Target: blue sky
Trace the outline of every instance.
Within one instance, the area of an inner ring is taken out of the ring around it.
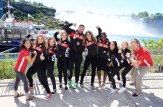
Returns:
[[[141,11],[148,11],[149,13],[153,13],[162,12],[163,14],[163,8],[162,3],[163,5],[163,0],[29,0],[27,1],[32,1],[41,2],[48,6],[56,8],[58,11],[69,10],[75,10],[82,9],[86,10],[99,12],[104,13],[102,12],[109,14],[115,14],[113,13],[122,14],[126,14],[137,13]]]

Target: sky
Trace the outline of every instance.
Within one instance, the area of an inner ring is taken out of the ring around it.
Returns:
[[[41,2],[46,5],[52,7],[56,8],[57,11],[70,10],[70,11],[75,10],[79,10],[84,9],[82,10],[94,11],[109,14],[115,14],[113,13],[120,14],[126,14],[137,13],[141,11],[146,11],[150,13],[154,13],[161,12],[163,13],[163,8],[162,3],[163,5],[163,0],[27,0],[32,2],[34,2],[32,1]]]
[[[49,7],[53,7],[57,10],[56,15],[56,17],[60,19],[65,21],[74,22],[78,24],[83,24],[86,26],[86,30],[90,30],[97,33],[96,26],[100,26],[106,33],[116,34],[133,35],[140,35],[145,34],[149,35],[146,30],[144,26],[141,22],[139,23],[132,21],[134,20],[128,19],[119,19],[114,17],[110,17],[110,16],[122,14],[130,15],[133,13],[138,14],[139,12],[146,11],[150,13],[150,14],[160,12],[158,13],[163,13],[163,8],[162,3],[163,5],[163,0],[26,0],[31,2],[35,1],[36,2],[40,2]]]

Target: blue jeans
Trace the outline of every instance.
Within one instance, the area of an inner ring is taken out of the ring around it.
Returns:
[[[20,82],[20,80],[22,80],[24,84],[24,89],[25,93],[28,93],[28,83],[27,78],[24,72],[15,71],[16,73],[16,79],[14,87],[14,90],[17,91],[18,90],[18,86]]]

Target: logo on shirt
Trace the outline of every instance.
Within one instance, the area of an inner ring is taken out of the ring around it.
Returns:
[[[65,47],[66,48],[70,47],[68,45],[68,43],[67,45],[65,41],[64,43],[60,41],[59,40],[58,45]]]
[[[84,37],[79,35],[75,33],[71,33],[70,36],[74,38],[73,39],[79,38],[77,39],[83,40],[84,38]]]
[[[110,48],[109,47],[107,44],[103,43],[98,43],[98,47]]]

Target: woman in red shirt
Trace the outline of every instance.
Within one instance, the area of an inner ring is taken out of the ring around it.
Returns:
[[[141,94],[142,90],[141,85],[142,87],[142,79],[144,75],[145,75],[147,71],[149,71],[151,66],[153,66],[153,62],[150,54],[148,50],[141,46],[140,42],[136,39],[134,39],[131,43],[131,49],[132,49],[134,54],[134,58],[131,58],[131,56],[129,52],[128,54],[127,52],[126,57],[129,59],[133,66],[134,66],[132,71],[131,74],[134,84],[136,88],[136,92],[132,95],[135,97],[136,97]]]
[[[24,88],[25,92],[26,100],[32,100],[36,97],[32,96],[31,97],[28,93],[28,83],[25,73],[24,73],[26,69],[28,62],[32,65],[35,60],[37,54],[36,52],[32,52],[35,54],[33,58],[30,57],[30,50],[29,50],[31,46],[31,41],[29,39],[25,39],[25,41],[24,39],[20,47],[21,50],[20,51],[16,64],[14,68],[16,75],[16,79],[14,87],[14,98],[16,98],[22,96],[22,94],[20,94],[17,92],[19,83],[20,83],[20,80],[22,80],[24,84]]]

